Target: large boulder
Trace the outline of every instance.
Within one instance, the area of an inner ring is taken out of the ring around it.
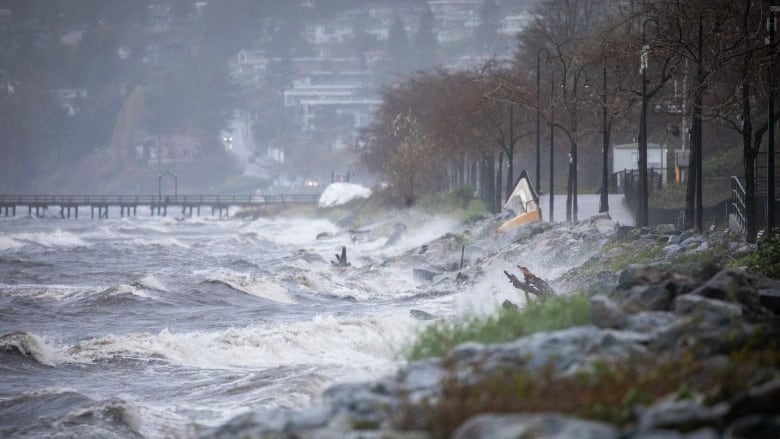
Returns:
[[[519,438],[550,439],[610,439],[619,437],[618,431],[614,426],[604,423],[579,419],[554,413],[541,413],[539,414],[510,414],[506,415],[492,414],[478,415],[468,420],[457,429],[451,437],[455,439],[515,439]]]

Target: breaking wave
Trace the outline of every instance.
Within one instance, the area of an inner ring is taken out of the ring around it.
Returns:
[[[0,351],[5,356],[18,356],[28,358],[40,364],[48,366],[54,367],[65,360],[59,352],[47,344],[43,338],[27,332],[19,331],[3,335],[0,339]]]
[[[20,246],[28,244],[33,244],[48,247],[78,247],[85,246],[88,244],[75,234],[67,232],[58,229],[51,232],[35,232],[19,233],[8,235],[3,235],[3,239],[0,242],[0,248],[11,248],[15,246]],[[18,243],[18,245],[13,244]]]
[[[257,297],[284,304],[294,304],[298,302],[290,295],[285,287],[268,279],[262,278],[256,278],[249,274],[242,273],[227,269],[212,273],[207,274],[206,282],[224,285],[236,291],[248,294]]]
[[[412,334],[416,324],[405,312],[385,316],[343,319],[331,315],[317,316],[311,320],[283,325],[253,326],[214,332],[191,332],[177,333],[165,328],[158,333],[137,333],[122,335],[112,335],[83,341],[69,351],[70,355],[80,362],[89,362],[122,359],[153,361],[161,360],[184,366],[219,369],[246,368],[265,368],[281,366],[319,364],[344,364],[344,358],[350,358],[350,367],[374,369],[385,369],[390,361],[397,357],[398,349]]]

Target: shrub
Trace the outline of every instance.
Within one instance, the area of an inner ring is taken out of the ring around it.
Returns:
[[[758,242],[756,250],[744,257],[733,262],[733,265],[746,267],[747,270],[756,273],[775,279],[780,279],[780,232],[775,232],[764,235]]]
[[[458,344],[469,341],[484,343],[492,343],[507,342],[523,336],[538,332],[561,329],[590,323],[590,300],[583,294],[556,296],[541,300],[532,301],[518,311],[500,309],[495,315],[483,317],[471,317],[461,321],[443,321],[434,323],[421,331],[408,354],[410,361],[429,357],[442,356]]]

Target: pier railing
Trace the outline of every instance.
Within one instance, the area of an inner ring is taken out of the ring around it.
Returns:
[[[319,199],[320,194],[279,194],[277,195],[0,195],[0,205],[15,205],[19,206],[34,205],[77,205],[86,206],[103,204],[114,205],[132,204],[139,205],[165,204],[174,205],[208,205],[257,206],[271,204],[298,203],[316,203]]]
[[[213,213],[218,213],[220,217],[228,217],[231,206],[245,208],[292,204],[313,204],[318,202],[320,194],[302,194],[244,195],[77,195],[0,195],[0,216],[16,216],[16,207],[27,207],[29,215],[41,216],[49,207],[60,207],[60,217],[71,217],[71,210],[77,219],[80,207],[87,207],[91,209],[91,217],[95,217],[96,208],[98,218],[108,218],[109,208],[119,208],[121,216],[130,215],[135,216],[138,207],[149,207],[152,215],[166,216],[169,207],[180,207],[183,216],[192,216],[194,212],[199,215],[201,207],[210,207]]]

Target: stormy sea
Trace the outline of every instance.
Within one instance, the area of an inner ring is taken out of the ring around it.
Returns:
[[[409,312],[415,309],[442,316],[454,313],[459,304],[450,291],[431,291],[430,280],[406,266],[384,263],[455,229],[458,222],[444,218],[425,219],[418,227],[375,227],[372,231],[348,230],[324,219],[269,218],[220,220],[212,217],[179,218],[140,216],[120,219],[112,211],[111,219],[0,218],[0,437],[196,437],[242,414],[253,410],[307,407],[328,386],[338,382],[367,380],[391,373],[404,362],[403,351],[423,323]],[[348,268],[332,263],[345,245],[348,250]]]

